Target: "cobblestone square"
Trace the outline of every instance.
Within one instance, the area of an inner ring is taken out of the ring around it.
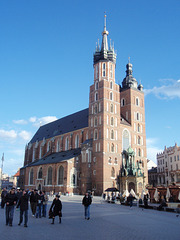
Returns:
[[[104,203],[100,197],[94,197],[91,207],[91,217],[89,221],[84,219],[84,209],[82,205],[82,196],[62,196],[61,199],[63,206],[63,211],[62,224],[59,224],[56,216],[55,225],[51,225],[51,219],[45,218],[37,218],[32,217],[31,211],[29,208],[29,213],[28,228],[24,228],[23,224],[18,227],[19,215],[19,211],[15,210],[14,216],[13,227],[5,226],[5,209],[0,209],[0,223],[1,240],[28,240],[41,239],[45,240],[58,239],[64,240],[75,239],[84,239],[88,240],[105,239],[112,240],[121,239],[144,240],[148,239],[159,240],[167,240],[171,239],[176,240],[180,240],[180,218],[176,213],[162,212],[151,210],[142,209],[137,207],[133,207],[123,206],[119,204],[109,204],[105,202]],[[51,201],[49,201],[48,208],[50,207]]]

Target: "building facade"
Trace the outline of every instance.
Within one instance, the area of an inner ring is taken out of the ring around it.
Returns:
[[[122,82],[122,86],[118,85],[115,80],[116,54],[113,46],[108,46],[108,32],[106,29],[106,15],[104,21],[104,29],[102,33],[102,45],[97,44],[94,56],[94,79],[93,83],[90,87],[89,100],[89,107],[81,111],[40,127],[32,139],[26,147],[25,153],[24,166],[21,170],[21,185],[30,188],[35,188],[44,189],[47,191],[70,192],[83,194],[88,190],[94,191],[95,195],[100,195],[109,187],[115,187],[120,188],[119,177],[125,151],[130,147],[132,148],[134,153],[133,164],[141,169],[143,178],[142,182],[143,186],[148,183],[147,172],[146,143],[145,122],[145,111],[143,86],[136,81],[132,74],[132,65],[129,61],[126,67],[126,75]]]
[[[154,187],[155,187],[159,184],[157,184],[158,180],[157,169],[157,167],[152,167],[152,168],[148,170],[148,182],[149,186]]]
[[[180,147],[176,146],[178,145],[176,143],[175,146],[166,148],[166,145],[163,152],[157,154],[157,167],[158,181],[158,185],[168,186],[169,185],[173,184],[180,185]]]

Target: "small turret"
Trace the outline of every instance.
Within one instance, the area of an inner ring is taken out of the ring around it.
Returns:
[[[122,88],[137,88],[137,83],[136,79],[132,76],[132,71],[133,73],[132,66],[134,66],[130,63],[130,59],[129,57],[129,61],[127,65],[126,66],[126,76],[123,80],[122,84]]]

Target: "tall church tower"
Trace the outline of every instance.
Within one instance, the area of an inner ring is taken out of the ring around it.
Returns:
[[[92,187],[96,192],[98,194],[103,192],[107,187],[112,186],[116,186],[116,174],[119,170],[120,155],[116,154],[120,151],[120,147],[118,144],[118,129],[120,122],[120,87],[115,82],[116,53],[113,46],[108,47],[108,32],[106,29],[106,14],[104,17],[104,29],[102,33],[102,43],[100,49],[99,42],[96,48],[94,55],[94,84],[90,88],[89,111],[89,123],[90,135],[93,140],[93,144],[92,149],[93,154],[92,159],[93,159],[92,168]]]
[[[104,17],[104,29],[102,33],[102,42],[100,46],[98,41],[94,55],[94,84],[90,86],[89,105],[89,136],[92,140],[92,161],[89,165],[89,169],[91,172],[91,177],[92,189],[97,195],[102,194],[106,188],[113,187],[120,188],[119,176],[123,163],[123,150],[127,151],[131,147],[134,152],[134,166],[143,168],[141,171],[142,176],[147,175],[146,152],[145,120],[143,87],[137,83],[136,79],[132,75],[132,64],[129,62],[126,67],[126,76],[122,83],[122,87],[115,82],[116,53],[113,45],[108,46],[108,32],[106,28],[106,14]],[[137,192],[138,188],[137,186],[133,185],[136,192]],[[125,186],[128,186],[127,181]],[[144,186],[143,181],[142,184]]]

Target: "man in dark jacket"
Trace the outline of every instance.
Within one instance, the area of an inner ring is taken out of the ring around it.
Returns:
[[[7,195],[7,191],[5,187],[2,191],[1,196],[1,208],[4,208],[5,202],[5,196]]]
[[[32,216],[34,217],[36,213],[36,211],[38,200],[38,194],[36,189],[32,190],[30,197],[30,203],[32,212]]]
[[[20,220],[18,225],[20,226],[23,221],[23,213],[24,215],[24,227],[27,227],[28,215],[28,193],[24,190],[23,189],[22,195],[19,200],[16,208],[18,208],[20,205]]]
[[[84,204],[85,214],[85,219],[89,220],[90,218],[90,206],[92,201],[91,196],[87,193],[86,193],[82,201],[83,206]]]
[[[13,187],[8,194],[7,194],[5,198],[6,208],[6,225],[12,226],[14,211],[14,206],[15,206],[17,201],[17,197],[15,193],[15,189]]]

